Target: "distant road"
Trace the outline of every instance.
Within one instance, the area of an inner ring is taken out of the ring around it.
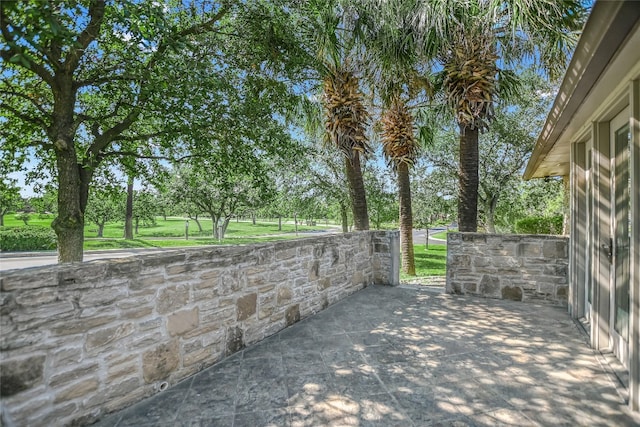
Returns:
[[[425,244],[426,234],[426,230],[422,229],[418,230],[414,229],[413,234],[413,241],[414,245],[421,244]],[[433,228],[429,228],[429,236],[448,230],[446,227],[435,227]],[[434,239],[430,237],[429,240],[429,244],[438,244],[442,245],[447,243],[445,240],[438,239]]]
[[[49,265],[57,264],[57,253],[37,252],[25,254],[4,254],[0,255],[0,271],[15,269]],[[100,259],[118,258],[129,257],[138,254],[142,254],[155,253],[170,250],[181,249],[177,247],[169,247],[167,248],[159,248],[149,249],[143,248],[137,249],[115,250],[93,251],[85,252],[84,257],[85,261]]]

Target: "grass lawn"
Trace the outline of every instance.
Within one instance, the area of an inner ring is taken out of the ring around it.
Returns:
[[[446,276],[446,261],[447,249],[446,245],[440,245],[430,244],[428,251],[423,243],[418,245],[414,245],[414,253],[416,268],[416,277],[406,275],[401,270],[400,277],[401,280],[414,279],[417,277],[438,276]]]
[[[295,235],[296,230],[292,220],[288,221],[283,220],[282,230],[278,230],[278,222],[258,222],[254,225],[251,221],[238,221],[233,220],[229,223],[224,240],[220,242],[212,237],[212,223],[210,219],[204,218],[199,220],[203,230],[201,233],[194,219],[189,221],[189,239],[185,240],[185,218],[169,217],[165,220],[161,217],[156,217],[156,225],[147,227],[141,224],[134,240],[123,240],[123,222],[119,221],[106,224],[103,233],[103,238],[96,238],[98,227],[91,223],[85,225],[85,235],[84,250],[143,248],[170,247],[177,247],[220,244],[241,244],[288,239],[307,236],[312,232],[322,232],[335,225],[326,226],[323,222],[315,226],[298,225],[299,236]],[[30,226],[50,227],[53,217],[41,219],[37,215],[33,215],[28,222]],[[25,224],[20,220],[16,220],[14,215],[10,214],[4,217],[6,227],[21,227]]]
[[[443,231],[438,233],[437,233],[430,236],[432,238],[446,240],[447,238],[447,233],[448,235],[449,231]]]

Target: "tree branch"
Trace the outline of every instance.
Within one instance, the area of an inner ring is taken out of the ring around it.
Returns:
[[[5,103],[0,104],[0,109],[4,109],[11,112],[14,115],[22,120],[30,123],[40,127],[47,132],[48,126],[44,121],[37,118],[25,114],[21,112],[15,108]]]
[[[42,65],[35,62],[26,54],[26,50],[22,47],[17,45],[13,35],[9,28],[10,24],[15,29],[15,27],[9,19],[6,13],[6,3],[1,1],[0,1],[0,33],[5,41],[8,49],[0,51],[0,56],[5,61],[10,62],[10,59],[16,55],[20,55],[26,63],[26,65],[21,61],[18,65],[23,67],[33,72],[45,81],[49,86],[54,87],[54,79],[52,74]]]
[[[105,10],[105,0],[92,0],[89,10],[90,21],[85,28],[76,39],[75,44],[76,48],[70,51],[64,63],[66,70],[70,73],[76,69],[84,52],[91,42],[95,40],[99,34],[103,21]]]
[[[21,98],[27,100],[44,116],[48,116],[49,114],[40,104],[36,102],[36,100],[23,93],[18,92],[14,90],[4,90],[0,89],[0,94],[4,94]],[[11,87],[14,87],[10,84],[7,84]]]
[[[157,160],[164,160],[178,162],[191,158],[204,157],[201,155],[187,155],[176,158],[167,156],[153,155],[145,155],[132,151],[110,151],[101,153],[100,158],[111,157],[133,157],[138,159]]]

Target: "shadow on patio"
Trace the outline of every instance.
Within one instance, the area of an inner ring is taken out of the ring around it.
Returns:
[[[585,344],[585,337],[562,307],[446,295],[408,287],[397,288],[372,286],[269,338],[132,407],[101,420],[98,426],[406,426],[457,425],[625,426],[638,425],[639,420],[631,418],[622,397],[618,394],[612,377],[599,363],[594,352]]]

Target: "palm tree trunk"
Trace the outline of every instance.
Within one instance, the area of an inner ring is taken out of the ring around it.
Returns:
[[[351,160],[345,157],[345,166],[346,172],[352,204],[354,227],[355,230],[369,230],[369,222],[366,197],[362,173],[359,154],[358,151],[354,152]]]
[[[409,168],[406,162],[401,162],[398,166],[397,170],[398,180],[399,200],[400,214],[399,212],[400,224],[401,251],[402,253],[402,268],[404,273],[412,276],[416,276],[414,254],[411,197]]]
[[[458,215],[459,231],[464,232],[477,232],[477,226],[478,182],[479,184],[478,167],[479,162],[478,143],[478,129],[468,127],[464,125],[460,124],[460,155]]]

